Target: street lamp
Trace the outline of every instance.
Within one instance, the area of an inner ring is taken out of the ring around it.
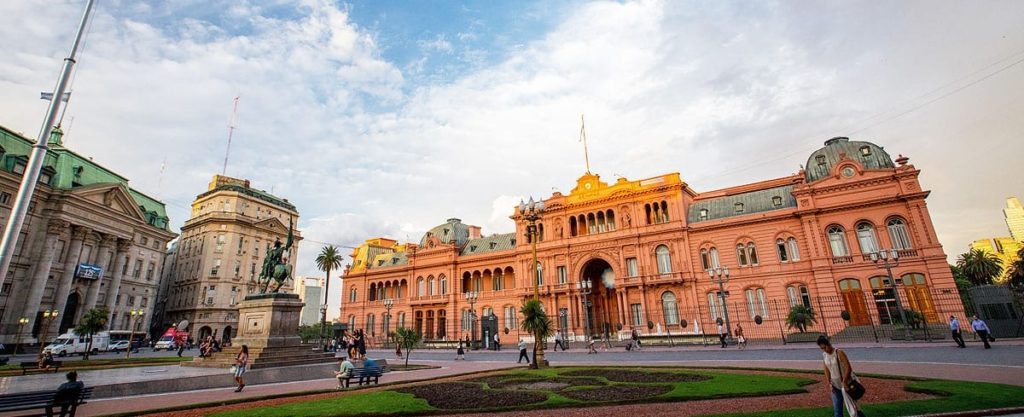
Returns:
[[[471,335],[470,346],[467,346],[467,348],[472,349],[472,344],[475,339],[475,326],[474,328],[475,311],[474,306],[479,294],[473,290],[469,292],[465,293],[465,298],[470,305],[469,319],[469,323]]]
[[[728,281],[730,276],[728,267],[714,267],[707,270],[710,278],[713,283],[717,283],[719,287],[719,294],[723,310],[723,314],[727,331],[726,338],[731,339],[732,335],[731,326],[726,299],[727,297],[724,286]]]
[[[130,326],[128,334],[129,334],[129,345],[126,350],[126,359],[130,358],[131,351],[134,345],[134,330],[137,324],[137,320],[141,319],[145,315],[145,311],[141,309],[136,310],[130,310],[128,313],[130,317]]]
[[[384,329],[383,331],[386,341],[389,337],[389,332],[391,316],[390,312],[394,305],[394,299],[388,298],[382,301],[386,310],[384,321]]]
[[[585,279],[577,282],[577,288],[583,297],[583,307],[585,319],[584,323],[585,329],[585,341],[589,343],[591,337],[590,324],[590,313],[589,309],[590,305],[589,296],[592,291],[592,281],[588,279]]]
[[[893,287],[895,301],[897,310],[900,316],[904,328],[905,336],[907,341],[911,340],[912,336],[905,311],[902,306],[897,283],[892,274],[892,268],[898,266],[899,262],[898,252],[894,248],[887,251],[883,249],[876,252],[871,252],[869,256],[873,263],[878,267],[886,270],[889,281]]]
[[[29,323],[29,319],[25,317],[21,317],[18,321],[18,325],[19,325],[14,352],[14,355],[16,355],[20,346],[23,335],[23,331],[25,326]]]
[[[538,231],[536,222],[541,219],[545,209],[545,205],[543,200],[535,202],[531,196],[529,202],[524,202],[521,200],[519,207],[519,213],[523,220],[527,221],[527,234],[530,238],[532,254],[532,265],[531,269],[534,273],[534,298],[540,302],[539,291],[539,287],[543,272],[538,266],[537,251]],[[547,362],[544,360],[543,339],[542,335],[535,335],[535,352],[534,365],[538,368],[542,367]]]
[[[55,309],[51,310],[45,310],[43,313],[43,320],[42,333],[40,339],[40,349],[39,353],[42,354],[45,347],[46,343],[47,332],[52,320],[56,319],[58,315],[58,311]]]

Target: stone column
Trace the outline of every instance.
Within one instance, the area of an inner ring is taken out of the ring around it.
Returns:
[[[132,241],[124,239],[117,239],[117,252],[113,268],[111,284],[107,290],[105,304],[110,312],[115,312],[117,295],[119,294],[119,289],[123,274],[124,267],[128,261],[129,252],[132,246]]]
[[[78,264],[84,240],[91,230],[84,227],[76,226],[72,231],[71,238],[61,277],[54,294],[54,309],[58,311],[59,315],[57,320],[53,320],[51,331],[55,330],[60,327],[61,318],[70,313],[75,313],[64,311],[66,306],[67,298],[71,290],[75,269]],[[56,332],[51,332],[51,334],[56,334]]]
[[[102,237],[97,250],[99,253],[95,255],[96,263],[100,268],[105,268],[110,262],[111,253],[117,240],[116,236],[107,234]],[[91,283],[87,295],[85,305],[86,311],[95,307],[98,299],[98,295],[103,281],[103,276],[106,274],[101,273],[100,277]],[[112,276],[116,276],[119,271],[113,271]],[[108,296],[112,292],[108,289]]]
[[[31,284],[27,298],[23,300],[25,303],[22,315],[30,320],[25,327],[25,332],[31,331],[34,327],[36,318],[38,313],[56,250],[57,243],[59,238],[70,225],[70,223],[61,220],[53,219],[47,225],[47,230],[43,252],[39,258],[35,273],[32,277]]]

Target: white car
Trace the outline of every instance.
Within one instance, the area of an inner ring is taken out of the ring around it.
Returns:
[[[108,350],[117,353],[127,350],[129,347],[129,340],[122,340],[120,341],[113,342],[108,346]]]

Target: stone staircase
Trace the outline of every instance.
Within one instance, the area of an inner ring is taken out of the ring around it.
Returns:
[[[309,345],[298,345],[296,346],[266,347],[249,347],[249,369],[255,369],[286,366],[326,363],[335,361],[334,353],[314,350]],[[221,368],[227,368],[235,363],[235,359],[241,350],[241,346],[231,346],[224,349],[205,358],[195,357],[192,362],[182,362],[183,366]]]

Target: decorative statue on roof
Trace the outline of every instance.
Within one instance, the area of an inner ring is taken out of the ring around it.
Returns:
[[[292,266],[288,264],[288,260],[287,255],[293,244],[293,221],[289,217],[289,227],[286,242],[283,247],[279,239],[275,241],[273,247],[268,249],[259,278],[258,285],[261,294],[269,293],[278,293],[280,289],[284,284],[287,279],[291,278]],[[277,286],[270,290],[271,281],[276,281]]]

